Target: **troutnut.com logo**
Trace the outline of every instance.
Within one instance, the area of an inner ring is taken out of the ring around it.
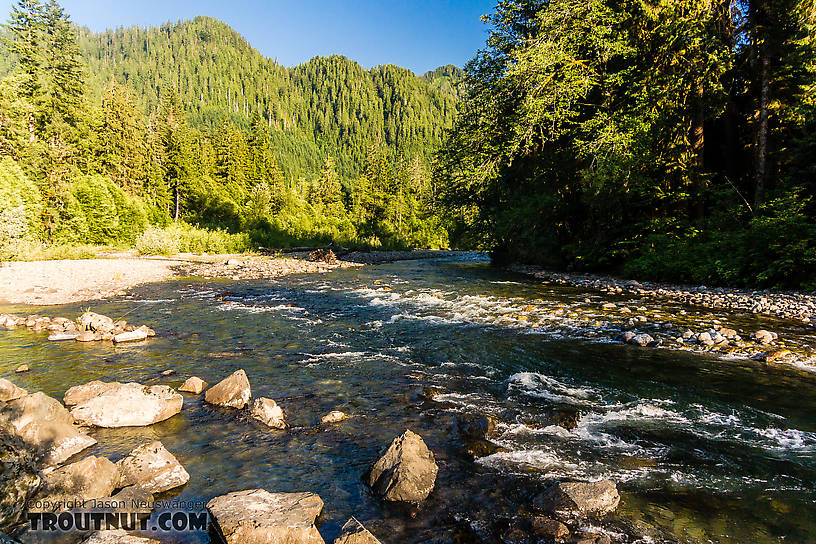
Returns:
[[[28,527],[32,531],[55,532],[79,532],[113,530],[163,532],[207,531],[209,518],[202,501],[164,501],[150,502],[137,500],[85,499],[56,501],[41,500],[29,502]]]

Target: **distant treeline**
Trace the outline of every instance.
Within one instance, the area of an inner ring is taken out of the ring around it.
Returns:
[[[492,248],[498,257],[569,269],[611,271],[641,278],[738,285],[816,287],[816,105],[815,4],[808,0],[673,0],[659,2],[591,0],[501,0],[490,20],[494,27],[485,49],[465,67],[468,94],[442,152],[438,174],[444,185],[444,201],[456,223],[452,235],[455,242]]]
[[[20,0],[14,7],[6,27],[0,88],[0,149],[4,166],[0,176],[0,246],[33,239],[49,243],[131,243],[147,225],[182,220],[202,227],[250,233],[254,245],[273,246],[332,240],[347,244],[437,247],[447,245],[446,232],[436,212],[436,192],[431,180],[431,165],[445,130],[451,127],[457,110],[455,69],[421,77],[391,64],[366,70],[342,56],[319,57],[291,70],[263,57],[224,23],[205,17],[149,29],[135,27],[97,34],[76,28],[56,1]]]

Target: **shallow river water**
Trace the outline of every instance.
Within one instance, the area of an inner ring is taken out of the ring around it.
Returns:
[[[213,384],[241,367],[248,373],[254,397],[267,396],[281,404],[293,429],[285,432],[271,431],[239,412],[204,406],[202,398],[186,394],[181,414],[151,427],[93,431],[99,444],[87,452],[117,459],[145,441],[160,439],[192,475],[189,484],[166,497],[200,502],[227,492],[260,487],[273,491],[314,491],[326,502],[320,530],[327,543],[337,536],[340,526],[354,514],[387,544],[430,542],[497,542],[498,535],[534,512],[531,500],[551,478],[614,479],[623,495],[619,511],[606,519],[580,522],[584,529],[607,533],[619,542],[816,542],[816,375],[744,360],[724,360],[708,355],[633,347],[576,332],[553,316],[552,307],[583,303],[592,294],[575,288],[543,286],[491,267],[479,254],[450,259],[409,261],[264,281],[184,279],[138,287],[128,299],[45,308],[2,306],[3,311],[73,317],[85,308],[155,328],[158,337],[136,345],[51,343],[26,330],[0,333],[0,375],[30,390],[41,390],[60,399],[68,387],[95,379],[178,385],[192,374]],[[383,504],[372,496],[361,477],[385,446],[407,427],[420,434],[436,455],[440,470],[434,493],[418,510]],[[491,415],[500,421],[494,447],[475,459],[468,453],[455,423],[462,414]],[[546,307],[540,328],[502,318]],[[336,408],[352,416],[337,426],[318,427],[319,417]],[[166,537],[173,542],[208,542],[207,533],[183,532]],[[578,412],[580,419],[572,431],[552,424],[556,416]],[[33,371],[16,376],[12,369],[26,362]],[[175,376],[161,377],[165,369],[175,369]],[[669,316],[677,309],[666,307],[659,310]]]

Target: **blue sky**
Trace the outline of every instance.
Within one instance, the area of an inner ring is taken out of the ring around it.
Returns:
[[[71,0],[61,0],[62,4],[75,22],[96,31],[131,25],[151,26],[205,14],[225,21],[242,35],[263,54],[289,66],[301,63],[316,55],[343,54],[366,67],[388,63],[404,66],[419,74],[443,64],[463,65],[483,45],[487,35],[487,27],[479,19],[480,15],[491,12],[496,0],[299,0]],[[14,0],[0,0],[4,21]]]

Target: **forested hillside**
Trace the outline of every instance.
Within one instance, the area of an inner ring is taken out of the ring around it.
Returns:
[[[0,83],[0,151],[4,156],[3,213],[11,227],[0,229],[0,246],[13,247],[15,242],[36,240],[45,243],[132,243],[148,225],[182,220],[203,227],[241,233],[241,246],[273,246],[331,240],[346,244],[435,247],[446,244],[446,234],[437,215],[430,170],[434,154],[456,114],[457,102],[451,89],[436,88],[410,71],[389,65],[366,70],[345,57],[316,58],[293,69],[261,55],[227,25],[206,16],[157,28],[132,27],[98,34],[76,28],[56,1],[21,0],[13,9],[8,27],[7,72]]]
[[[444,149],[438,174],[445,184],[445,203],[458,223],[454,233],[457,241],[492,248],[497,256],[567,269],[614,271],[640,278],[737,285],[816,287],[816,161],[816,86],[813,3],[800,0],[673,0],[667,2],[584,0],[503,0],[489,19],[494,27],[486,48],[465,68],[470,92]]]

